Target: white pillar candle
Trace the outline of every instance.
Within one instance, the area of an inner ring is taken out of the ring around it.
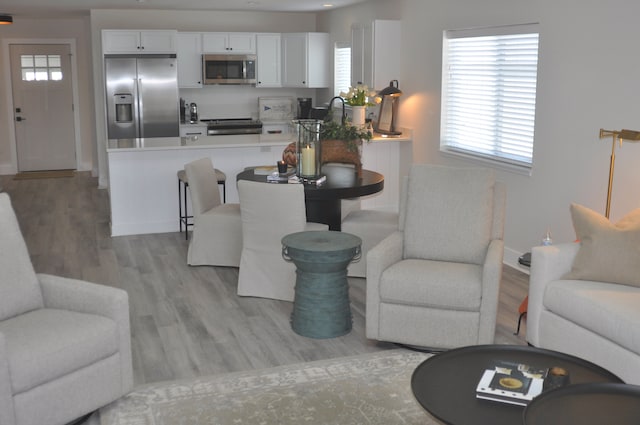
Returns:
[[[308,146],[302,149],[302,175],[307,176],[311,176],[315,175],[316,170],[315,157],[315,148]]]

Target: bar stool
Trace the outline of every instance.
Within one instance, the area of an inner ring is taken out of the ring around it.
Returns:
[[[185,236],[188,241],[188,226],[194,225],[188,220],[194,217],[192,215],[188,215],[187,208],[187,198],[188,178],[184,169],[177,172],[179,196],[179,227],[181,233],[182,229],[184,223]],[[226,203],[226,177],[225,173],[218,169],[215,169],[216,178],[219,185],[222,185],[223,203]],[[182,212],[184,207],[184,213]]]

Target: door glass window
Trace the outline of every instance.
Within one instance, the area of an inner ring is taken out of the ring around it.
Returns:
[[[60,55],[21,55],[21,63],[22,81],[44,81],[49,80],[58,81],[62,80],[63,76],[61,66],[61,59]]]

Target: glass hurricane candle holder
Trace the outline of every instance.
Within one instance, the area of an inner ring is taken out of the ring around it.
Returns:
[[[313,119],[308,119],[304,120],[295,120],[297,137],[296,149],[297,155],[297,166],[296,173],[299,178],[309,181],[316,181],[320,176],[320,172],[321,166],[320,162],[321,158],[321,146],[319,137],[321,121]]]

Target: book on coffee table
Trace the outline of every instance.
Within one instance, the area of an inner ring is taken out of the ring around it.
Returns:
[[[542,369],[534,368],[524,364],[503,361],[499,361],[491,368],[484,371],[476,389],[476,394],[477,398],[524,406],[543,391],[543,385],[544,379],[547,373],[547,369]]]

